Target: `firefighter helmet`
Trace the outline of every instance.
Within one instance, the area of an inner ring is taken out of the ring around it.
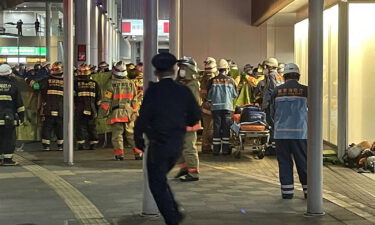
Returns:
[[[215,59],[211,57],[207,57],[207,58],[204,62],[204,67],[206,72],[216,73],[217,71],[217,64]]]
[[[10,66],[7,64],[2,64],[0,67],[0,76],[7,76],[11,74],[12,74],[12,70]]]
[[[244,67],[244,72],[248,74],[252,74],[253,68],[253,66],[249,64],[246,64]]]
[[[227,61],[228,60],[222,59],[220,59],[218,65],[218,69],[229,69],[229,65]]]
[[[291,73],[295,73],[300,74],[300,72],[299,68],[296,64],[292,63],[289,63],[285,65],[284,71],[284,75]]]
[[[37,70],[35,71],[42,69],[42,65],[38,63],[34,65],[34,70]]]
[[[103,61],[99,63],[98,68],[101,69],[105,69],[109,68],[109,64],[104,61]]]
[[[277,71],[279,74],[283,74],[285,70],[285,64],[283,63],[279,63],[279,65]]]
[[[118,77],[119,78],[125,78],[127,75],[127,69],[125,63],[122,61],[120,61],[116,63],[112,70],[112,74]]]
[[[273,57],[269,58],[263,63],[266,65],[270,67],[277,68],[278,68],[278,60],[275,58],[271,58]]]
[[[82,64],[78,69],[77,74],[79,76],[87,76],[91,75],[92,72],[90,66],[86,64]]]
[[[197,70],[197,64],[195,60],[191,57],[184,56],[184,57],[179,60],[178,66],[179,66],[183,65],[196,72]]]
[[[55,75],[60,76],[63,74],[63,67],[61,62],[56,62],[52,65],[51,70],[51,75]]]

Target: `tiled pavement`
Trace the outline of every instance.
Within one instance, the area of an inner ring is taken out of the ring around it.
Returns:
[[[77,151],[75,164],[72,168],[64,165],[61,152],[19,152],[17,159],[22,162],[23,167],[0,167],[0,225],[32,224],[39,225],[48,225],[105,224],[104,220],[115,225],[163,225],[161,218],[147,219],[138,216],[142,205],[142,177],[141,162],[128,159],[122,162],[112,161],[111,150],[98,150],[96,151]],[[306,209],[306,201],[302,199],[302,191],[297,191],[295,199],[291,200],[281,200],[277,177],[277,164],[273,158],[267,157],[262,160],[255,160],[247,157],[237,160],[231,157],[215,157],[204,155],[201,159],[201,181],[191,183],[181,183],[172,179],[170,181],[177,198],[186,210],[188,216],[183,224],[189,225],[204,224],[211,225],[270,224],[323,224],[330,225],[343,224],[354,225],[375,224],[359,215],[369,218],[373,215],[375,193],[372,177],[368,178],[349,169],[334,166],[324,168],[326,196],[331,200],[324,200],[326,215],[322,217],[307,218],[303,216]],[[72,198],[75,190],[80,193],[95,207],[95,211],[90,205],[83,209],[94,214],[88,213],[86,222],[82,219],[86,215],[77,215],[77,207],[81,210],[84,205],[80,200],[72,205]],[[61,195],[61,190],[65,190],[69,194]],[[50,181],[46,180],[43,176],[50,176]],[[93,218],[101,214],[104,218]],[[103,221],[93,223],[94,219]],[[65,188],[54,185],[59,184]],[[331,202],[332,198],[337,204]]]

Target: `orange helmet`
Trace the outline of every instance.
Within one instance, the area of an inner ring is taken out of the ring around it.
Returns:
[[[92,72],[90,66],[86,64],[82,64],[78,69],[77,75],[80,76],[87,76],[91,75]]]

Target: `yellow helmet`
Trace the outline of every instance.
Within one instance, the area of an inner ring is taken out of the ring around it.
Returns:
[[[80,76],[87,76],[91,75],[92,72],[90,66],[86,64],[82,64],[78,69],[77,75]]]
[[[52,65],[51,70],[51,75],[56,75],[61,76],[63,73],[63,66],[61,62],[56,62]]]

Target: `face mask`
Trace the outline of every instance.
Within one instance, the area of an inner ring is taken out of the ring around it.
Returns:
[[[179,70],[179,75],[182,79],[183,78],[186,76],[186,71],[184,70]]]

